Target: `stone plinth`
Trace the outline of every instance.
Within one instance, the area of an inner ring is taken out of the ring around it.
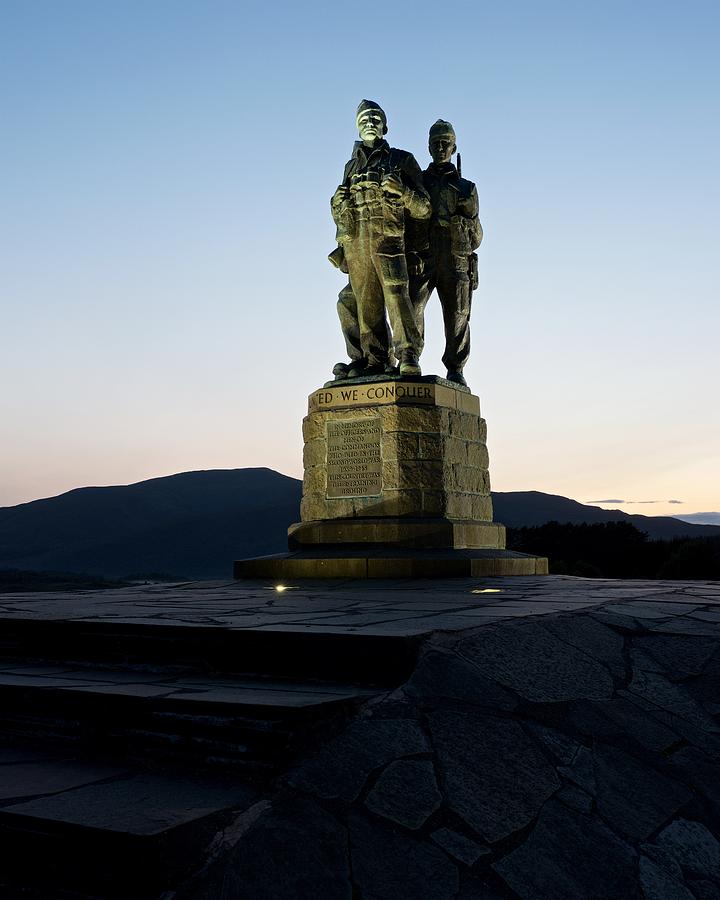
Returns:
[[[309,396],[308,413],[303,422],[304,472],[301,521],[288,528],[290,554],[236,562],[235,577],[423,577],[437,574],[465,576],[547,574],[547,560],[505,551],[505,527],[493,521],[485,419],[481,418],[479,398],[465,388],[435,376],[411,379],[360,379],[327,385]]]
[[[423,379],[415,381],[374,381],[318,390],[309,397],[309,412],[303,423],[304,447],[304,477],[301,513],[302,523],[353,518],[443,518],[456,521],[492,522],[492,511],[485,422],[480,416],[479,397],[439,379]],[[380,478],[374,477],[379,462]],[[379,439],[376,450],[372,437]]]

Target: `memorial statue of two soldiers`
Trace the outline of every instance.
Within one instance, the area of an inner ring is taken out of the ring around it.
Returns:
[[[339,294],[338,311],[351,364],[338,363],[334,368],[335,379],[396,373],[393,360],[398,359],[400,375],[420,375],[419,358],[424,342],[424,310],[433,290],[437,290],[443,312],[446,344],[443,359],[449,380],[464,385],[463,369],[469,354],[469,323],[472,291],[477,287],[477,257],[474,252],[482,240],[476,186],[463,178],[451,159],[457,148],[454,130],[449,123],[439,119],[430,129],[429,148],[433,162],[423,173],[411,153],[389,147],[384,138],[388,126],[384,111],[374,101],[362,100],[356,113],[360,138],[330,203],[337,228],[338,248],[329,255],[332,262],[349,275],[349,282]]]

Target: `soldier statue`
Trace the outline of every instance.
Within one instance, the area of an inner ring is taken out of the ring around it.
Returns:
[[[462,385],[467,384],[462,373],[470,352],[470,334],[469,325],[472,291],[477,288],[477,256],[474,252],[481,243],[483,233],[478,216],[478,198],[475,185],[460,176],[460,168],[452,164],[451,159],[457,148],[455,131],[449,122],[439,119],[429,130],[429,151],[433,161],[423,173],[423,183],[430,197],[432,209],[431,218],[414,229],[415,233],[410,239],[420,252],[423,262],[421,267],[411,273],[411,290],[420,336],[424,338],[424,309],[433,290],[437,289],[443,313],[445,337],[445,351],[442,359],[449,380]]]
[[[420,168],[411,153],[390,147],[384,137],[387,132],[387,116],[376,102],[363,100],[358,107],[356,117],[360,140],[356,142],[352,157],[345,167],[342,182],[331,199],[332,214],[337,228],[338,250],[331,254],[334,263],[348,270],[350,290],[339,298],[356,303],[358,328],[359,356],[354,353],[345,376],[380,375],[392,372],[391,353],[393,347],[398,358],[400,375],[420,375],[419,357],[422,341],[409,291],[409,279],[405,251],[406,222],[411,219],[420,220],[429,218],[431,211]],[[390,325],[390,338],[386,321],[386,310]]]

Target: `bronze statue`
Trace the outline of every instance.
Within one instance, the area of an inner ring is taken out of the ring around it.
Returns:
[[[410,287],[421,339],[424,335],[424,310],[432,291],[437,289],[443,313],[445,336],[445,351],[442,359],[449,380],[462,385],[467,384],[462,373],[470,352],[470,334],[469,325],[472,291],[477,288],[477,256],[474,252],[481,243],[483,233],[478,216],[478,199],[475,184],[461,177],[458,158],[458,168],[450,161],[457,148],[455,132],[450,123],[440,119],[430,127],[429,150],[433,161],[423,173],[423,183],[431,199],[432,213],[429,222],[414,226],[414,234],[407,239],[420,251],[423,265],[411,271]]]
[[[337,228],[338,250],[331,255],[335,264],[347,268],[351,287],[351,296],[356,302],[360,357],[353,358],[345,376],[381,375],[392,371],[391,346],[398,355],[400,375],[421,375],[419,363],[422,341],[409,291],[409,279],[405,253],[406,222],[411,219],[420,220],[429,218],[431,210],[421,171],[411,153],[390,147],[384,137],[387,132],[386,114],[376,102],[363,100],[358,107],[356,117],[360,140],[356,142],[352,157],[345,167],[342,182],[331,199],[332,214]],[[390,322],[391,340],[385,318],[386,310]]]

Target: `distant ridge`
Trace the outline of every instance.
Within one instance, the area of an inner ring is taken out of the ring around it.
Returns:
[[[0,568],[39,571],[74,572],[119,578],[141,573],[165,573],[194,578],[230,577],[233,559],[285,551],[287,525],[299,520],[301,482],[266,468],[192,471],[122,486],[78,488],[55,497],[0,509]],[[576,523],[585,522],[629,521],[652,538],[720,535],[719,526],[691,524],[669,517],[647,517],[585,505],[561,496],[532,491],[494,493],[495,519],[509,526],[538,525],[553,520]]]
[[[493,492],[494,515],[497,521],[512,527],[541,525],[549,521],[584,523],[628,521],[641,531],[646,532],[651,539],[669,539],[680,537],[720,536],[720,526],[709,524],[695,524],[672,517],[656,517],[625,513],[620,510],[610,510],[578,502],[562,496],[533,491],[523,492]]]
[[[686,514],[677,516],[678,519],[685,522],[697,524],[710,524],[720,526],[720,512],[697,512],[699,513]]]

